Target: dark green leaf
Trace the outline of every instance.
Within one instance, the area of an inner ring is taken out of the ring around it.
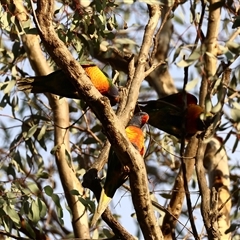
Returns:
[[[40,217],[45,217],[45,216],[47,212],[47,208],[44,202],[39,198],[37,198],[37,202],[39,209],[40,213]]]
[[[97,142],[95,138],[89,137],[85,140],[84,140],[83,144],[92,144]]]
[[[44,187],[44,190],[47,195],[51,197],[53,193],[53,191],[52,187],[51,187],[48,185]]]
[[[80,194],[78,190],[72,189],[74,190],[72,190],[69,192],[73,195],[75,195],[79,196]]]
[[[228,228],[225,232],[225,234],[227,234],[234,231],[238,228],[240,227],[240,224],[238,224],[232,223],[230,227],[231,228]]]
[[[110,230],[105,228],[104,227],[103,232],[107,238],[112,238],[114,236],[113,232],[109,231]]]
[[[163,193],[159,195],[166,199],[171,199],[172,195],[171,194]]]

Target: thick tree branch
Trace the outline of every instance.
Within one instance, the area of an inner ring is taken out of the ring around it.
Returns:
[[[131,171],[130,178],[131,187],[135,189],[133,201],[135,208],[137,208],[144,203],[145,207],[141,209],[141,212],[137,211],[137,216],[140,223],[140,226],[146,239],[162,239],[162,235],[155,218],[148,191],[146,172],[142,157],[126,137],[125,130],[123,125],[116,116],[111,107],[108,99],[104,97],[96,90],[80,65],[72,56],[64,44],[57,36],[54,30],[52,23],[54,1],[43,0],[38,2],[37,15],[40,26],[42,30],[41,34],[41,38],[47,50],[57,64],[69,77],[72,83],[87,102],[98,118],[103,124],[104,130],[107,136],[118,156],[122,160],[124,164],[128,165]],[[141,73],[143,73],[151,42],[152,34],[157,24],[156,20],[160,15],[159,5],[155,5],[150,8],[150,19],[148,27],[146,29],[147,40],[145,39],[148,45],[143,44],[139,57],[138,66],[135,68]],[[138,92],[142,80],[141,75],[134,78],[136,82],[133,86],[139,85],[135,90],[136,92],[130,89],[131,94],[126,111],[133,110],[138,96]],[[133,183],[137,181],[137,185]],[[139,198],[141,203],[139,205]]]
[[[229,192],[230,184],[228,161],[228,157],[225,150],[221,145],[221,143],[218,139],[214,138],[207,145],[204,157],[204,166],[208,169],[209,185],[210,189],[215,188],[217,192],[218,197],[217,202],[217,206],[218,208],[215,214],[217,217],[218,226],[220,233],[221,238],[227,239],[231,239],[231,233],[225,234],[226,231],[230,226],[231,197]]]
[[[219,29],[220,22],[221,8],[223,4],[223,0],[212,0],[210,1],[209,2],[209,13],[208,22],[207,33],[206,38],[204,43],[206,47],[206,52],[204,56],[204,74],[201,86],[200,97],[199,101],[201,106],[204,106],[205,98],[207,92],[210,88],[209,87],[209,82],[215,75],[217,68],[217,62],[218,44],[217,40]]]
[[[221,8],[224,2],[220,0],[209,0],[209,15],[208,22],[207,35],[205,41],[206,48],[206,52],[204,56],[204,71],[205,75],[203,77],[200,92],[200,105],[204,107],[207,93],[210,95],[211,93],[210,82],[216,74],[217,64],[217,60],[218,44],[217,40],[219,29],[220,22]],[[210,191],[207,185],[205,174],[205,170],[203,164],[203,155],[206,149],[206,145],[200,138],[198,151],[196,159],[196,171],[199,185],[200,193],[202,197],[201,210],[204,222],[209,239],[213,239],[219,236],[219,232],[216,220],[211,211]]]

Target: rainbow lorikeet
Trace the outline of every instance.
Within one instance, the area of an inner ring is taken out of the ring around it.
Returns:
[[[183,112],[184,106],[184,95],[182,91],[178,93],[174,94],[161,98],[157,100],[153,100],[145,102],[140,102],[136,109],[142,111],[149,113],[149,119],[148,123],[153,126],[168,133],[177,137],[177,138],[181,138],[182,134],[182,125],[185,120],[185,138],[187,139],[194,135],[198,131],[204,131],[207,126],[209,119],[203,121],[200,116],[204,111],[204,110],[201,106],[197,105],[197,99],[193,94],[186,93],[186,99],[187,109],[185,117]]]
[[[113,149],[111,148],[109,153],[108,164],[107,174],[104,186],[102,190],[97,209],[93,217],[92,221],[92,225],[94,225],[106,208],[113,197],[117,189],[127,180],[129,173],[128,167],[122,165]],[[145,148],[144,145],[144,135],[142,129],[141,129],[148,120],[149,118],[148,114],[144,112],[140,112],[135,114],[128,124],[125,130],[126,134],[130,141],[133,145],[140,153],[143,157]]]
[[[67,78],[67,77],[62,70],[58,70],[46,76],[40,76],[30,77],[24,78],[17,80],[18,89],[21,91],[25,91],[33,93],[42,93],[47,92],[61,96],[70,98],[81,99],[81,98],[75,88]],[[119,93],[117,88],[112,82],[97,66],[93,64],[87,65],[81,65],[91,80],[93,84],[98,90],[102,94],[108,97],[112,105],[116,104],[119,100]]]

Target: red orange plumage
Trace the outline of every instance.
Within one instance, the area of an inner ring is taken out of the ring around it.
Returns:
[[[39,76],[23,78],[17,80],[18,89],[21,91],[25,91],[33,93],[42,93],[47,92],[61,96],[70,98],[81,99],[78,92],[75,88],[62,70],[58,70],[46,76]],[[93,84],[98,90],[102,94],[108,97],[112,105],[116,104],[119,100],[119,93],[117,87],[113,84],[111,80],[105,76],[105,75],[97,66],[93,64],[87,65],[81,65],[91,80]]]
[[[97,209],[93,217],[92,222],[93,226],[104,211],[113,197],[117,189],[127,180],[129,173],[128,167],[122,165],[112,148],[110,150],[108,161],[108,166],[106,179],[101,194]],[[125,130],[126,134],[130,141],[133,145],[140,153],[142,156],[144,153],[144,135],[142,129],[143,125],[147,122],[149,117],[147,113],[143,112],[138,112],[140,113],[135,114],[129,123]]]
[[[148,123],[153,126],[170,134],[180,138],[184,135],[187,138],[191,137],[198,131],[203,131],[207,126],[206,120],[202,120],[201,115],[205,111],[202,107],[197,104],[197,99],[193,94],[180,92],[175,94],[174,94],[161,98],[157,100],[152,100],[144,102],[139,102],[137,109],[138,110],[146,112],[149,114],[149,119]],[[186,100],[186,112],[184,112],[185,102]],[[183,124],[185,124],[185,132],[183,132]]]

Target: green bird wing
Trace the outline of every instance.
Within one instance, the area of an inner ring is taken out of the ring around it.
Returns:
[[[104,186],[102,190],[97,209],[92,219],[91,225],[93,226],[105,210],[109,204],[118,188],[127,180],[129,172],[128,169],[123,167],[123,166],[117,157],[117,156],[111,147],[108,160],[108,164],[107,175],[105,181]]]
[[[58,95],[64,97],[79,99],[80,99],[79,95],[75,88],[74,87],[68,79],[62,70],[58,70],[54,72],[53,72],[48,75],[23,78],[17,80],[17,85],[19,90],[34,93],[44,93],[46,92]]]
[[[113,84],[112,80],[109,78],[107,78],[107,79],[109,83],[109,88],[106,94],[105,95],[109,98],[111,105],[114,105],[120,101],[120,96],[118,88],[115,84]]]
[[[155,100],[151,101],[147,101],[149,102],[144,106],[138,105],[140,106],[138,106],[140,110],[148,113],[149,117],[148,123],[152,126],[157,128],[165,132],[175,136],[179,138],[180,137],[181,137],[182,124],[183,120],[183,109],[176,106],[170,103],[160,100]]]
[[[27,92],[36,93],[46,93],[46,92],[58,95],[64,97],[76,99],[82,99],[82,98],[76,89],[62,70],[58,70],[48,75],[23,78],[17,80],[18,90]],[[107,89],[102,92],[102,94],[108,97],[112,106],[119,102],[119,93],[118,89],[112,82],[112,81],[105,76],[96,65],[84,65],[84,68],[88,67],[88,69],[93,69],[92,72],[94,72],[95,68],[97,72],[101,73],[100,77],[104,75],[104,80],[101,87],[101,80],[92,79],[88,71],[86,73],[90,78],[97,89],[101,92],[102,89]],[[97,73],[96,75],[96,79],[98,77]],[[92,74],[92,77],[95,76]]]
[[[184,98],[186,98],[187,105],[192,104],[197,104],[198,100],[197,99],[194,95],[191,94],[186,92],[185,95],[182,91],[180,92],[173,94],[167,96],[159,99],[161,101],[167,102],[174,105],[178,107],[184,107]]]
[[[111,148],[108,162],[108,167],[107,174],[104,186],[105,194],[112,199],[117,189],[127,180],[129,172],[121,163],[117,157],[116,153]]]

